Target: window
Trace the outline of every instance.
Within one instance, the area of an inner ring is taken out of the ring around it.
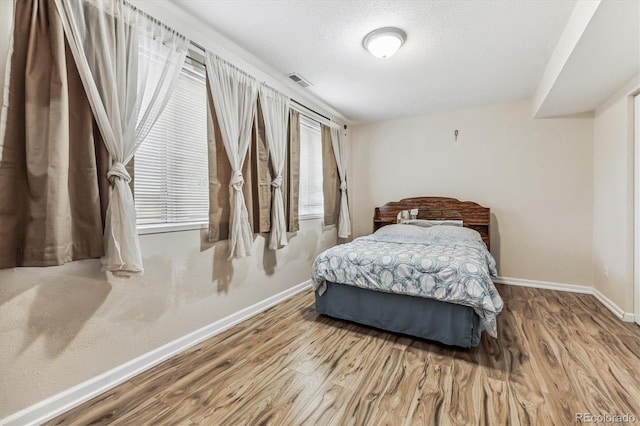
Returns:
[[[308,219],[322,217],[324,213],[323,186],[322,153],[321,129],[319,123],[300,114],[300,155],[299,198],[299,217],[302,219]]]
[[[138,230],[160,229],[164,230],[168,228],[183,229],[201,227],[208,222],[208,169],[207,136],[207,99],[204,69],[195,62],[187,60],[171,98],[158,120],[135,155],[135,165],[134,188]]]

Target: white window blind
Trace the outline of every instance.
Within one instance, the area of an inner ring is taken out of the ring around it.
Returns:
[[[192,61],[187,61],[175,90],[164,111],[135,155],[134,166],[135,170],[134,187],[138,229],[163,227],[161,225],[190,224],[194,225],[208,222],[208,194],[207,113],[206,106],[207,101],[204,69]]]
[[[322,152],[321,129],[319,123],[305,116],[300,115],[300,166],[299,189],[299,218],[306,219],[322,217],[324,212],[322,161]]]

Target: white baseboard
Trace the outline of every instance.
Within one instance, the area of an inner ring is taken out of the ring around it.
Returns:
[[[630,313],[626,312],[616,304],[597,289],[593,288],[593,295],[606,307],[612,312],[620,319],[625,322],[634,322],[635,313]]]
[[[175,340],[91,379],[86,381],[0,420],[0,426],[13,426],[38,425],[59,415],[95,397],[177,354],[242,322],[311,287],[311,281],[308,280],[215,322]]]
[[[496,283],[544,289],[580,293],[593,295],[601,303],[620,319],[625,322],[633,322],[635,317],[633,313],[626,312],[611,300],[598,290],[593,287],[580,285],[531,280],[505,277],[495,277],[492,282]]]
[[[593,294],[593,287],[572,284],[568,284],[552,282],[531,280],[506,277],[495,277],[492,282],[496,283],[520,286],[545,289],[580,293],[587,294]]]

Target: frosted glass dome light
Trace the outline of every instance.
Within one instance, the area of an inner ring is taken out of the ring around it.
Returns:
[[[397,52],[398,49],[402,46],[406,39],[406,35],[401,29],[390,27],[377,29],[369,33],[363,40],[363,46],[373,55],[379,58],[388,58]]]

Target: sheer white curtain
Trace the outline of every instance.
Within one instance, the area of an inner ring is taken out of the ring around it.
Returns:
[[[270,156],[272,171],[275,177],[272,181],[271,225],[270,238],[268,247],[273,250],[287,245],[286,224],[283,195],[281,187],[283,179],[282,175],[284,170],[286,159],[290,98],[262,83],[260,87],[260,102],[265,125],[266,140]]]
[[[351,234],[350,216],[347,197],[346,165],[346,147],[340,129],[335,128],[331,128],[331,139],[333,150],[337,165],[340,181],[340,189],[341,193],[339,214],[338,219],[338,237],[343,238],[348,238]]]
[[[132,194],[128,183],[131,179],[125,168],[164,108],[176,84],[186,57],[189,41],[122,0],[55,0],[71,50],[95,117],[112,161],[108,176],[112,186],[104,231],[105,255],[102,259],[103,269],[122,277],[143,273],[143,264],[136,227],[136,213]]]
[[[256,111],[256,104],[258,93],[258,88],[256,79],[214,54],[207,52],[206,56],[207,74],[224,145],[232,170],[232,177],[230,183],[232,190],[232,195],[229,237],[229,257],[243,257],[251,254],[253,239],[253,234],[249,221],[247,208],[242,190],[244,179],[241,172],[250,143],[252,126]]]

